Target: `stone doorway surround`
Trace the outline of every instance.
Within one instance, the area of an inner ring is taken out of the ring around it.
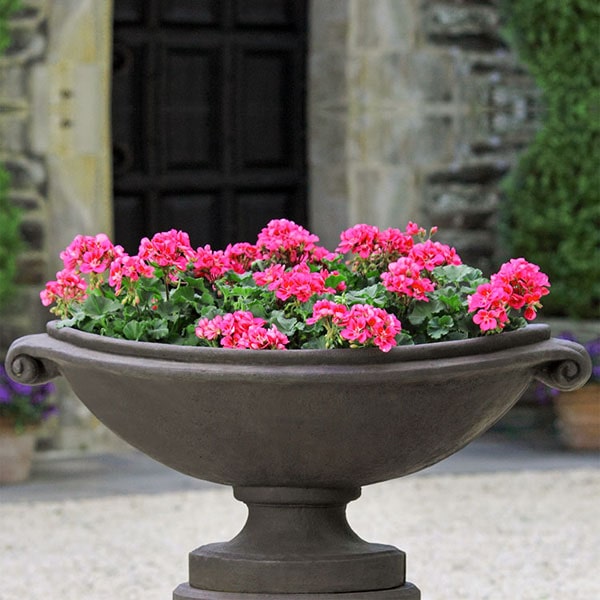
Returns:
[[[443,234],[438,239],[455,245],[465,260],[488,270],[502,250],[497,240],[499,182],[535,132],[539,93],[500,38],[499,0],[311,0],[309,16],[308,131],[309,225],[327,247],[335,248],[340,230],[358,222],[403,227],[408,220],[439,225]],[[48,313],[39,304],[38,291],[59,267],[58,253],[78,234],[112,233],[112,200],[110,122],[110,81],[112,34],[112,0],[23,0],[23,7],[11,21],[13,43],[6,56],[0,57],[0,159],[13,175],[12,200],[26,209],[23,231],[28,246],[21,259],[22,297],[0,331],[0,347],[19,335],[41,330]],[[76,400],[66,400],[60,430],[75,432],[52,443],[61,447],[95,444],[91,420]]]

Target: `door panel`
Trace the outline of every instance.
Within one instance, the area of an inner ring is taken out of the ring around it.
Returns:
[[[139,237],[175,227],[188,231],[195,246],[210,243],[215,249],[240,240],[251,241],[270,218],[289,218],[306,225],[305,89],[307,0],[145,0],[115,0],[114,23],[114,64],[112,102],[115,224],[116,241],[135,253]]]

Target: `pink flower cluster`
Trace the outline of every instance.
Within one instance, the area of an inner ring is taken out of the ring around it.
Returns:
[[[205,318],[200,319],[196,326],[195,331],[197,337],[211,341],[219,339],[220,345],[226,348],[249,349],[259,350],[264,349],[285,349],[288,340],[287,336],[280,332],[275,325],[266,328],[264,319],[258,318],[248,311],[238,311],[222,315],[218,315],[211,319]]]
[[[225,249],[224,254],[228,261],[231,269],[236,273],[241,274],[251,269],[252,263],[261,257],[257,247],[254,245],[247,242],[241,242],[231,245],[230,243]]]
[[[387,271],[381,274],[381,278],[387,290],[411,298],[423,301],[428,301],[426,293],[434,290],[434,284],[429,278],[422,276],[421,269],[416,261],[409,257],[402,257],[390,264]]]
[[[406,256],[402,256],[396,261],[389,264],[387,271],[380,275],[387,290],[418,300],[428,301],[426,293],[434,290],[434,283],[422,272],[430,272],[440,265],[458,265],[462,263],[454,248],[441,243],[427,240],[413,245]]]
[[[437,267],[445,265],[460,265],[462,262],[455,249],[447,245],[429,239],[423,242],[414,245],[408,254],[408,258],[412,260],[417,265],[419,269],[431,272]]]
[[[104,233],[93,236],[78,235],[60,255],[63,262],[64,268],[56,273],[56,279],[49,281],[40,293],[41,302],[45,306],[49,306],[54,303],[58,304],[54,313],[65,316],[68,304],[85,300],[88,290],[88,283],[82,274],[90,275],[94,281],[93,286],[97,286],[102,282],[101,274],[108,269],[112,261],[124,254],[122,247],[114,245]]]
[[[130,256],[124,253],[115,258],[110,265],[109,279],[108,280],[110,286],[114,288],[116,296],[120,294],[124,278],[129,286],[141,277],[150,278],[154,276],[154,268],[147,264],[138,256]]]
[[[195,253],[191,246],[188,234],[182,231],[172,230],[155,234],[151,239],[146,237],[141,240],[138,252],[138,257],[144,261],[162,267],[173,267],[177,270],[181,271],[185,271],[189,262],[195,258]]]
[[[212,282],[221,277],[232,268],[232,263],[226,252],[220,250],[212,251],[210,245],[198,248],[193,258],[193,271],[195,277],[202,277]]]
[[[516,258],[502,265],[498,273],[491,276],[490,282],[479,286],[474,294],[469,297],[468,306],[469,312],[475,312],[473,319],[483,332],[501,331],[509,320],[509,309],[524,310],[523,315],[526,320],[533,320],[536,316],[536,309],[541,306],[540,301],[543,296],[549,293],[550,284],[547,276],[541,272],[538,266],[529,262],[522,258]]]
[[[404,255],[412,248],[414,241],[412,236],[426,232],[411,222],[407,227],[404,233],[392,227],[382,231],[374,225],[358,224],[342,232],[340,236],[340,243],[335,251],[342,253],[350,253],[358,255],[361,259],[369,259],[374,255]]]
[[[307,324],[314,324],[324,319],[330,322],[340,330],[339,335],[353,346],[366,346],[373,345],[379,347],[382,351],[387,352],[396,344],[396,336],[401,330],[401,323],[396,317],[383,309],[364,304],[355,304],[349,308],[341,304],[328,300],[320,300],[315,303],[312,316],[306,320]]]
[[[85,273],[102,273],[107,269],[114,258],[122,253],[123,249],[119,246],[114,246],[106,234],[101,234],[94,236],[86,236],[80,235],[76,236],[72,242],[60,255],[65,268],[70,271]]]
[[[301,226],[287,219],[276,219],[271,221],[261,231],[258,236],[256,245],[260,258],[268,259],[291,266],[310,260],[314,262],[319,262],[323,260],[332,260],[337,256],[324,248],[316,245],[320,238]]]
[[[87,296],[87,284],[86,280],[73,270],[64,269],[56,273],[56,280],[50,281],[46,284],[45,289],[40,292],[40,297],[41,301],[44,306],[49,306],[54,303],[59,304],[59,314],[62,314],[63,305],[72,302],[82,302]]]
[[[307,263],[303,262],[293,266],[291,269],[287,269],[281,264],[274,264],[263,271],[254,273],[253,277],[258,285],[267,286],[270,291],[274,291],[277,298],[283,301],[294,298],[301,302],[307,302],[314,294],[335,293],[334,289],[327,286],[326,281],[330,274],[326,269],[313,272]]]

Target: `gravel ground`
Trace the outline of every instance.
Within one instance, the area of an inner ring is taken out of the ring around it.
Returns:
[[[593,600],[600,597],[600,470],[586,469],[455,475],[420,475],[364,488],[362,498],[348,506],[349,522],[364,539],[397,545],[408,553],[408,579],[421,588],[424,600]],[[246,512],[244,505],[234,500],[229,488],[211,487],[204,490],[148,495],[133,495],[53,502],[4,502],[0,508],[0,600],[169,600],[174,586],[187,579],[187,552],[200,544],[232,538],[243,525]]]

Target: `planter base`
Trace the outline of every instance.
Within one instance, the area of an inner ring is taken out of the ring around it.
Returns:
[[[368,543],[355,534],[346,520],[346,504],[360,496],[359,488],[235,487],[234,496],[248,505],[248,519],[242,531],[230,542],[207,544],[189,554],[189,585],[197,590],[222,590],[228,593],[261,594],[303,594],[320,598],[320,594],[334,594],[359,593],[400,588],[405,582],[405,554],[394,546]]]
[[[392,589],[367,592],[332,593],[310,594],[268,594],[225,592],[202,590],[192,587],[186,583],[179,586],[173,591],[173,600],[421,600],[420,591],[412,584],[407,582],[403,586]]]

